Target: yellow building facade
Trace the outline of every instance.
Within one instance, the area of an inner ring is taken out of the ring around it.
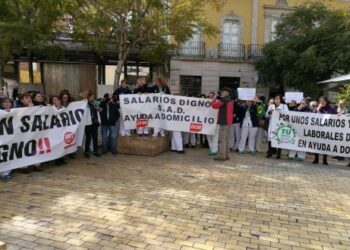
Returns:
[[[292,12],[295,7],[309,1],[307,0],[227,0],[225,4],[219,12],[209,8],[206,11],[206,19],[215,26],[220,31],[215,37],[209,37],[199,31],[179,49],[176,55],[171,59],[170,70],[170,85],[173,92],[191,96],[218,90],[222,87],[228,87],[232,88],[241,87],[256,87],[258,77],[254,67],[254,63],[258,58],[262,56],[262,49],[264,45],[274,39],[275,27],[279,20],[284,14]],[[350,10],[350,0],[323,0],[329,7],[339,9]],[[269,89],[265,88],[258,88],[258,94],[265,95],[269,95]]]

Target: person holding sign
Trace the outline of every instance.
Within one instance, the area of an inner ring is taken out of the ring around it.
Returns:
[[[274,99],[274,104],[271,105],[270,104],[266,113],[266,118],[270,118],[270,115],[271,117],[273,111],[276,110],[289,111],[289,110],[287,105],[283,103],[283,99],[281,95],[276,95]],[[267,153],[266,158],[271,158],[274,150],[271,145],[271,138],[272,134],[270,130],[268,133],[269,134],[268,139],[268,149]],[[276,159],[280,159],[281,157],[281,150],[279,147],[277,150],[277,154]]]
[[[113,97],[117,102],[118,105],[120,101],[120,95],[123,95],[132,94],[132,92],[130,88],[126,79],[123,79],[121,82],[121,86],[114,91],[113,93]],[[119,130],[120,130],[119,132],[121,136],[130,136],[130,130],[125,129],[124,124],[122,117],[122,113],[121,115],[120,123]]]
[[[326,96],[321,96],[318,101],[319,104],[317,109],[317,113],[326,114],[337,114],[337,111],[330,106],[330,103]],[[315,158],[314,159],[313,164],[318,164],[319,162],[319,154],[315,154]],[[323,155],[323,164],[328,166],[327,155]]]
[[[4,98],[0,99],[0,114],[3,113],[11,112],[12,106],[11,100],[9,98],[3,97]],[[3,171],[5,172],[0,172],[0,179],[3,180],[8,180],[12,178],[11,171]]]
[[[98,152],[98,128],[100,125],[97,108],[95,105],[94,100],[94,94],[92,91],[88,91],[87,96],[87,110],[86,108],[87,115],[87,119],[85,129],[85,151],[84,156],[87,158],[91,157],[90,156],[90,144],[92,140],[93,148],[93,155],[96,157],[100,157],[99,153]]]
[[[305,160],[306,152],[304,151],[300,151],[290,150],[289,152],[288,159],[291,160],[293,160],[297,155],[297,159],[300,161],[304,161]],[[297,108],[296,108],[292,111],[301,112],[311,112],[307,99],[304,99]]]
[[[215,98],[212,102],[212,107],[219,110],[218,118],[219,130],[219,143],[218,156],[213,159],[219,161],[224,161],[229,160],[229,149],[230,147],[229,142],[230,126],[232,126],[234,105],[230,95],[230,88],[223,88],[221,91],[221,99]]]
[[[146,94],[151,92],[153,90],[147,86],[146,79],[145,77],[141,77],[137,80],[137,84],[135,88],[134,89],[133,93],[136,94]],[[138,136],[148,136],[149,134],[148,127],[146,126],[147,127],[137,128],[137,132]]]
[[[153,93],[158,93],[169,94],[170,96],[171,92],[170,89],[167,84],[164,78],[160,76],[159,75],[156,79],[155,85],[152,87],[150,92]],[[165,130],[160,128],[154,128],[154,132],[153,137],[157,137],[160,134],[163,138],[165,135]]]
[[[257,105],[252,101],[246,101],[244,105],[244,114],[245,114],[243,119],[241,122],[241,139],[239,145],[239,154],[243,154],[247,143],[247,138],[248,140],[248,148],[251,155],[255,155],[256,154],[255,147],[255,141],[258,128],[259,124],[259,121],[257,115]]]

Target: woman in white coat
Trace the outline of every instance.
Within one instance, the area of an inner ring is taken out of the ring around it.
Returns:
[[[274,104],[270,105],[269,106],[265,116],[269,119],[272,114],[273,111],[275,110],[288,111],[289,109],[287,105],[283,103],[283,99],[281,95],[276,95],[274,99]],[[272,148],[271,143],[271,134],[269,130],[268,135],[268,149],[267,153],[266,158],[271,158],[273,153],[274,148]],[[277,148],[277,154],[276,159],[280,159],[281,157],[281,149],[279,148]],[[270,131],[270,128],[269,129]]]

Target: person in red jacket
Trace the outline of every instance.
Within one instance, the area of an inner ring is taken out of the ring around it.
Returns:
[[[218,155],[213,159],[219,161],[224,161],[229,160],[229,155],[228,157],[230,147],[229,142],[230,135],[229,134],[231,124],[232,126],[233,116],[234,104],[232,99],[230,95],[230,88],[223,88],[221,91],[221,98],[215,98],[212,103],[212,107],[215,109],[219,109],[218,117],[219,133],[219,144]]]

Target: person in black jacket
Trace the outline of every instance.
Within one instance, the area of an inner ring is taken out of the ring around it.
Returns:
[[[231,149],[234,151],[239,152],[239,145],[241,137],[241,121],[243,120],[245,113],[245,111],[243,107],[239,102],[238,99],[236,99],[234,104],[233,119],[233,123],[231,126]]]
[[[100,104],[100,116],[101,120],[102,142],[102,153],[107,153],[108,149],[108,145],[110,145],[112,154],[117,154],[116,137],[117,135],[116,124],[120,116],[118,108],[118,104],[111,98],[110,97],[108,93],[104,94],[104,98]]]
[[[288,159],[290,160],[294,160],[297,155],[297,161],[303,161],[305,160],[306,152],[302,151],[300,151],[290,150],[289,152]],[[309,109],[309,104],[306,98],[305,100],[304,98],[298,107],[294,107],[293,109],[293,103],[292,106],[293,110],[291,111],[300,112],[311,112],[310,107]],[[291,109],[291,106],[290,107]]]
[[[164,78],[159,76],[158,76],[155,81],[155,85],[152,87],[150,92],[153,93],[158,93],[171,94],[170,88],[168,86]]]
[[[94,102],[94,94],[92,91],[88,91],[87,96],[87,112],[89,117],[88,118],[89,122],[86,124],[85,129],[85,138],[86,136],[85,145],[85,152],[84,154],[86,158],[90,158],[90,146],[92,140],[93,146],[93,155],[96,157],[100,157],[99,153],[98,152],[98,128],[100,124],[99,121],[98,116],[98,112]]]
[[[152,93],[156,93],[171,94],[170,89],[167,85],[167,84],[164,78],[159,76],[156,79],[155,84],[152,88],[150,92]],[[154,132],[153,137],[157,137],[160,134],[163,138],[165,135],[165,130],[161,128],[154,128]]]
[[[128,82],[125,78],[121,82],[121,86],[116,89],[113,93],[113,98],[117,104],[120,104],[120,95],[132,94],[131,88],[129,87]],[[123,136],[130,136],[130,130],[126,129],[125,130],[123,119],[120,119],[119,132],[120,135]],[[122,118],[122,113],[121,116]]]
[[[141,77],[137,80],[137,84],[135,88],[134,89],[134,94],[146,94],[151,92],[152,90],[152,89],[148,87],[145,77]],[[148,126],[144,127],[137,128],[137,132],[138,136],[147,136],[149,135]]]
[[[257,116],[257,105],[252,101],[246,101],[244,107],[244,116],[242,120],[241,121],[241,138],[239,146],[239,152],[241,155],[244,151],[246,146],[247,140],[248,138],[248,147],[250,154],[255,155],[255,143],[256,135],[258,128],[259,124],[259,120]]]

